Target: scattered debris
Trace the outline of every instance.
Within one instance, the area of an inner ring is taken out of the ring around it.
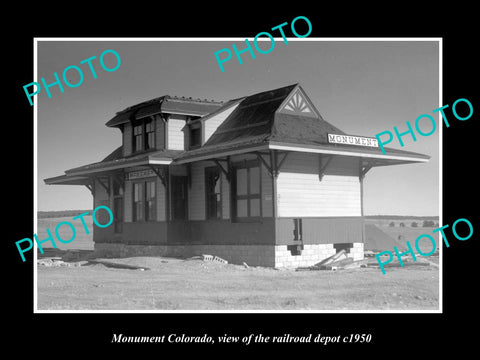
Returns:
[[[330,264],[338,260],[346,259],[347,258],[345,250],[341,250],[335,254],[325,259],[314,265],[315,266],[329,265]]]
[[[369,268],[378,268],[379,266],[378,262],[373,260],[369,257],[362,260],[354,261],[352,257],[347,257],[345,250],[341,250],[341,251],[331,256],[312,266],[302,267],[297,268],[296,271],[324,270],[336,271],[342,269]],[[408,259],[403,259],[403,267],[414,266],[430,266],[430,265],[438,267],[438,265],[430,261],[411,261]],[[402,267],[398,261],[385,264],[384,267]]]
[[[225,264],[229,264],[227,263],[229,262],[217,256],[210,255],[204,254],[202,254],[203,260],[204,261],[213,261]]]
[[[248,269],[249,267],[247,263],[243,262],[243,266]]]
[[[142,271],[147,270],[151,270],[147,267],[143,267],[125,264],[116,263],[105,261],[94,260],[90,260],[86,265],[95,264],[99,264],[103,265],[107,267],[123,269],[138,270]]]
[[[82,266],[87,263],[87,261],[67,262],[64,261],[60,259],[62,258],[56,257],[52,257],[50,258],[46,258],[38,259],[37,261],[37,265],[41,266],[50,267],[75,267]]]
[[[364,256],[367,257],[374,257],[376,253],[373,251],[369,250],[365,250],[364,252]]]
[[[219,262],[224,264],[228,264],[228,261],[225,260],[219,257],[215,256],[213,260],[217,262]]]
[[[414,262],[414,261],[403,260],[403,266],[397,261],[398,262],[393,262],[382,265],[385,267],[400,267],[419,266],[429,266],[432,264],[428,262],[418,261]],[[367,267],[379,267],[379,266],[378,262],[370,262],[366,263]]]

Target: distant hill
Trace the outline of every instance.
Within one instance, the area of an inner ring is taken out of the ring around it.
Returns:
[[[91,209],[88,210],[73,210],[53,211],[38,211],[37,214],[38,219],[47,218],[68,217],[73,217],[86,212],[88,211],[90,215],[92,213]]]
[[[419,216],[399,215],[369,215],[363,217],[367,219],[378,220],[435,220],[439,221],[439,216]]]

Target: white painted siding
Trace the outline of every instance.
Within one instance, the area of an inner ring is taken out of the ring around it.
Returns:
[[[321,181],[319,179],[319,154],[290,153],[282,168],[277,180],[278,212],[279,217],[349,216],[361,216],[361,200],[360,183],[358,175],[358,159],[336,156],[329,164]]]
[[[186,122],[185,117],[178,115],[174,116],[172,115],[168,121],[168,149],[179,150],[185,150],[184,138],[185,136],[183,131],[182,131],[185,126]]]
[[[204,140],[206,143],[211,136],[223,122],[237,107],[240,104],[238,103],[229,108],[205,120],[204,121]]]

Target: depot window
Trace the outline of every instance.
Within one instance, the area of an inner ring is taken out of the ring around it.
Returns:
[[[154,117],[148,117],[137,120],[133,123],[133,148],[134,152],[139,152],[149,150],[155,148],[155,126]]]
[[[142,221],[156,221],[156,200],[155,181],[145,181],[143,182],[135,182],[133,192],[133,221],[137,222]]]
[[[261,184],[260,167],[258,161],[246,161],[234,165],[234,179],[233,202],[234,218],[238,221],[250,221],[260,219],[261,215]]]
[[[196,148],[201,146],[202,140],[202,133],[201,124],[198,123],[190,125],[189,136],[189,148],[192,149]]]

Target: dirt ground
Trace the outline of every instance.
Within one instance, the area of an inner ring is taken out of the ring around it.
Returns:
[[[439,270],[437,266],[415,266],[387,268],[384,276],[379,268],[361,268],[332,271],[311,271],[277,270],[271,268],[253,267],[204,261],[196,258],[191,260],[155,257],[137,257],[118,259],[94,259],[93,254],[93,244],[92,237],[79,228],[75,240],[68,244],[57,244],[60,249],[52,249],[50,243],[45,243],[45,253],[38,256],[40,262],[37,266],[37,310],[192,310],[414,310],[439,310]],[[61,221],[71,221],[71,217],[70,218],[38,219],[38,234],[40,239],[47,238],[45,228],[53,229]],[[112,263],[147,268],[143,270],[105,266]],[[438,256],[421,259],[438,264]],[[92,217],[86,217],[87,225],[92,232]],[[47,258],[53,256],[64,262],[53,262]],[[71,235],[66,229],[64,238],[68,239]]]
[[[384,276],[378,268],[362,268],[332,271],[304,271],[284,270],[219,263],[197,259],[183,259],[152,257],[134,257],[121,259],[97,259],[93,262],[74,260],[55,267],[38,264],[38,310],[326,310],[439,310],[439,272],[436,266],[419,266],[388,268]],[[127,265],[131,268],[112,267],[108,264]],[[49,260],[42,259],[49,265]]]

